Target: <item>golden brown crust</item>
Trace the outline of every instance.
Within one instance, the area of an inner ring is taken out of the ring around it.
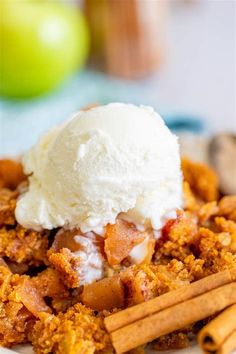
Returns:
[[[49,250],[48,255],[48,259],[52,266],[54,266],[60,274],[63,279],[64,283],[69,287],[67,288],[76,288],[80,285],[80,281],[77,270],[80,264],[80,262],[79,258],[74,255],[68,248],[63,248],[58,252],[54,252],[51,250]]]
[[[121,279],[124,285],[125,289],[126,299],[125,297],[126,306],[130,306],[149,300],[154,297],[175,289],[181,286],[189,284],[189,273],[185,268],[183,263],[177,260],[173,260],[166,265],[146,265],[134,266],[130,267],[126,270],[121,273]]]
[[[207,166],[201,163],[197,163],[193,162],[186,158],[182,158],[182,168],[184,180],[187,181],[194,192],[199,198],[206,202],[217,200],[219,195],[219,185],[218,178],[214,171]]]
[[[8,268],[4,267],[0,267],[0,314],[1,318],[0,325],[0,345],[8,347],[19,343],[23,343],[27,341],[27,336],[28,332],[27,330],[34,319],[34,317],[28,309],[24,306],[18,293],[17,288],[19,288],[21,280],[27,278],[22,278],[18,275],[12,275]]]
[[[111,346],[108,334],[106,332],[103,325],[103,320],[100,316],[96,316],[93,311],[80,304],[77,304],[70,308],[65,314],[61,313],[56,316],[44,313],[40,314],[40,320],[36,322],[36,323],[31,334],[31,341],[37,354],[49,354],[47,353],[63,354],[67,353],[74,354],[80,353],[81,354],[90,354],[101,351],[106,349],[108,354],[109,347],[111,353]]]
[[[26,264],[37,266],[44,263],[47,263],[47,259],[46,254],[48,246],[48,231],[38,232],[31,230],[27,230],[19,225],[14,228],[8,228],[7,226],[3,226],[0,230],[0,256],[4,257],[8,257],[12,261],[18,263],[28,263]]]
[[[53,305],[49,306],[46,304],[45,299],[49,299],[60,302],[69,297],[69,293],[60,279],[59,275],[55,270],[48,268],[37,276],[31,278],[26,275],[12,274],[6,264],[1,266],[0,267],[0,313],[1,317],[0,326],[0,344],[9,347],[15,344],[23,343],[28,340],[28,337],[33,325],[42,312],[52,312]]]
[[[37,266],[47,262],[46,252],[48,247],[48,237],[49,233],[46,231],[38,232],[26,229],[17,224],[14,213],[15,211],[16,201],[19,193],[5,188],[0,190],[0,257],[7,257],[12,264],[13,262]]]
[[[16,203],[16,199],[18,194],[16,191],[12,191],[8,189],[4,188],[0,189],[0,227],[4,225],[15,225],[15,218],[14,214]]]

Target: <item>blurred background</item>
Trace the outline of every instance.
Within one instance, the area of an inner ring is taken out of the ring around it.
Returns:
[[[71,1],[49,0],[1,0],[0,7],[0,156],[18,155],[34,143],[42,132],[71,116],[75,111],[94,103],[102,104],[115,101],[152,105],[163,116],[170,128],[179,133],[187,132],[193,134],[209,135],[218,132],[236,132],[236,2],[232,0],[76,0]]]

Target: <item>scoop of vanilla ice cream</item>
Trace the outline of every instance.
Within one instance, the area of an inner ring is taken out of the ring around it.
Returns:
[[[118,103],[113,103],[93,108],[87,111],[81,111],[77,113],[67,122],[46,134],[38,142],[23,158],[24,171],[29,175],[29,190],[18,200],[16,210],[16,218],[19,223],[28,228],[39,229],[43,228],[50,229],[62,226],[69,228],[79,228],[83,232],[93,231],[101,235],[104,226],[109,223],[113,224],[118,216],[133,222],[141,229],[152,228],[156,230],[160,229],[167,218],[174,215],[176,208],[180,208],[182,204],[182,180],[178,142],[176,136],[171,133],[164,123],[161,117],[149,107]]]

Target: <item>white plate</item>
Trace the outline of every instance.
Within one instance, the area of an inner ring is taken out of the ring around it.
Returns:
[[[164,351],[160,352],[156,351],[149,350],[148,349],[146,354],[170,354],[201,354],[201,350],[196,346],[193,347],[189,347],[185,349],[179,350]],[[4,348],[0,348],[0,354],[34,354],[33,350],[32,350],[31,346],[26,345],[24,346],[20,346],[16,347],[14,351]]]
[[[202,354],[202,352],[197,345],[192,346],[194,347],[189,347],[185,349],[179,350],[162,351],[160,352],[157,351],[147,350],[146,354],[190,354]],[[25,345],[23,346],[18,346],[14,351],[12,350],[7,349],[3,348],[0,348],[0,354],[34,354],[32,349],[31,346]],[[236,354],[236,351],[235,351],[231,354]]]
[[[193,347],[180,350],[163,351],[161,352],[148,350],[146,354],[189,354],[202,354],[201,350],[196,346]],[[0,354],[24,354],[33,354],[32,348],[29,346],[18,346],[14,351],[12,350],[7,349],[3,348],[0,348]]]

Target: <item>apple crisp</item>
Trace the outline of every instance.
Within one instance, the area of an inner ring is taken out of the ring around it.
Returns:
[[[77,230],[70,231],[61,229],[36,231],[25,229],[16,222],[14,214],[17,199],[27,181],[20,164],[9,160],[0,160],[0,332],[0,345],[8,347],[23,343],[32,343],[36,354],[72,354],[113,353],[112,345],[103,323],[104,317],[125,308],[148,300],[222,270],[229,269],[236,266],[236,196],[224,196],[220,194],[217,175],[208,167],[183,158],[182,165],[184,180],[183,184],[185,208],[177,211],[177,218],[167,221],[158,240],[148,237],[146,257],[141,264],[133,265],[130,259],[130,250],[145,240],[146,232],[138,231],[133,224],[117,219],[116,224],[107,226],[104,237],[90,233],[88,237]],[[176,349],[188,346],[191,339],[209,319],[159,338],[152,345],[156,350]],[[86,269],[101,273],[98,281],[85,281]],[[89,257],[97,249],[101,258]],[[145,348],[141,347],[131,353],[143,353]]]

